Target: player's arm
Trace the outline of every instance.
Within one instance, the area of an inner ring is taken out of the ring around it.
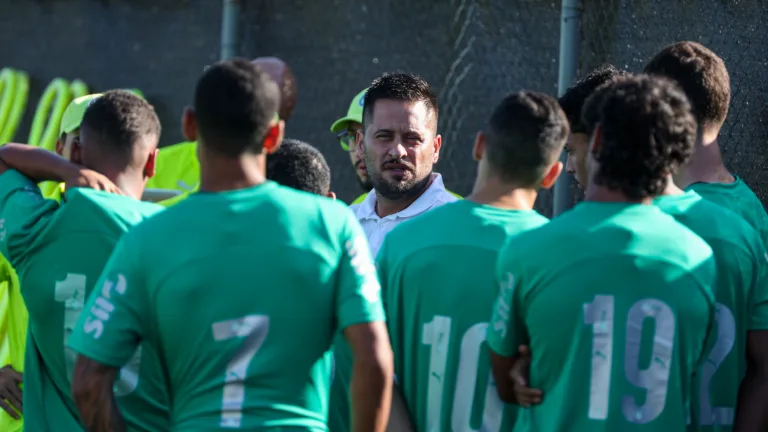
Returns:
[[[338,270],[337,313],[339,326],[344,329],[344,334],[354,356],[350,394],[352,407],[351,432],[385,432],[390,414],[393,380],[393,357],[385,322],[380,286],[367,242],[360,225],[349,212],[341,240],[343,247]]]
[[[48,181],[57,181],[67,183],[67,187],[86,187],[118,193],[122,192],[109,180],[105,176],[71,162],[55,153],[29,145],[10,143],[0,147],[0,159],[3,163],[0,167],[0,174],[9,169],[14,169],[35,182]]]
[[[124,236],[119,242],[97,284],[92,292],[73,332],[68,341],[68,346],[78,353],[72,380],[72,394],[84,425],[87,431],[123,431],[125,426],[115,400],[113,385],[119,369],[129,361],[141,341],[149,307],[138,259],[140,250],[134,231]]]

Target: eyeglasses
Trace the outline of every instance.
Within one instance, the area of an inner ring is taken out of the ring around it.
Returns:
[[[341,146],[344,151],[349,151],[355,148],[356,144],[356,130],[345,130],[340,132],[336,136],[339,141]]]

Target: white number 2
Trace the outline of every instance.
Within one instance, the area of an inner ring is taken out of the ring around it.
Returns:
[[[674,315],[670,307],[657,299],[646,299],[635,302],[628,312],[626,322],[626,335],[624,372],[628,381],[635,386],[647,390],[644,405],[638,405],[634,397],[625,395],[622,398],[622,411],[626,420],[632,423],[642,424],[650,422],[660,415],[665,407],[676,324]],[[613,350],[614,296],[597,295],[593,302],[584,304],[584,323],[593,327],[590,394],[588,415],[590,419],[605,420],[608,415]],[[647,369],[638,368],[643,322],[647,319],[655,320],[655,330],[651,361]]]
[[[64,318],[63,322],[64,338],[64,355],[68,378],[71,381],[77,354],[67,347],[67,342],[76,324],[84,306],[87,283],[87,276],[80,274],[68,273],[63,281],[55,281],[55,301],[64,304]],[[138,386],[138,378],[140,359],[140,349],[139,347],[127,365],[121,368],[119,377],[114,386],[115,396],[119,397],[131,394]]]
[[[719,303],[716,306],[717,340],[701,370],[700,401],[700,425],[732,425],[734,416],[734,411],[732,407],[712,407],[709,389],[711,379],[734,346],[736,333],[735,320],[732,312],[725,306]]]
[[[215,341],[224,341],[236,338],[244,338],[244,341],[227,365],[223,390],[222,411],[220,423],[221,428],[240,428],[242,420],[242,409],[245,398],[245,388],[244,383],[249,365],[266,338],[269,330],[269,317],[262,315],[250,315],[240,318],[217,322],[212,325],[213,337]]]
[[[488,323],[479,323],[474,325],[463,335],[460,346],[460,353],[457,368],[458,372],[452,410],[451,430],[455,432],[477,431],[471,428],[470,422],[477,379],[478,366],[481,347],[485,339]],[[448,358],[451,327],[451,318],[444,316],[435,316],[432,321],[423,326],[422,343],[430,346],[430,372],[427,395],[426,431],[441,431],[443,389]],[[501,424],[503,405],[497,394],[494,382],[489,370],[489,377],[484,402],[485,406],[480,431],[499,431]]]

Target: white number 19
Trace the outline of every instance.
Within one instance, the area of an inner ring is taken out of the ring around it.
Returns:
[[[224,341],[236,338],[244,338],[245,340],[229,362],[225,374],[225,383],[223,390],[222,410],[220,424],[221,428],[241,428],[242,416],[242,410],[245,399],[245,388],[244,383],[249,365],[266,338],[269,330],[269,317],[262,315],[250,315],[240,318],[217,322],[212,325],[213,337],[215,341]]]

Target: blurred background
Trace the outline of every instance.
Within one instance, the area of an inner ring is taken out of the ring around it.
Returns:
[[[721,138],[727,165],[754,189],[764,203],[768,203],[768,1],[760,0],[564,0],[572,6],[571,36],[561,38],[561,1],[552,0],[240,0],[235,51],[241,57],[278,56],[291,64],[299,82],[299,101],[286,135],[307,141],[323,151],[333,171],[333,188],[342,200],[349,201],[360,193],[350,161],[329,129],[333,121],[345,114],[351,99],[381,73],[399,70],[423,75],[438,91],[441,114],[439,128],[445,139],[438,169],[449,189],[465,196],[471,189],[476,168],[470,153],[474,135],[503,94],[525,88],[558,95],[558,78],[568,86],[574,74],[579,77],[605,61],[637,73],[650,56],[666,44],[680,40],[698,40],[723,57],[731,74],[733,98],[729,116]],[[138,88],[158,111],[164,128],[161,146],[183,141],[178,125],[183,107],[190,102],[194,85],[204,67],[220,59],[223,5],[221,0],[0,0],[0,67],[25,73],[29,80],[27,97],[11,139],[27,143],[39,103],[56,105],[53,95],[40,101],[46,88],[56,77],[68,82],[80,78],[92,92],[116,88]],[[0,130],[5,138],[15,105],[11,101],[13,79],[0,79]],[[552,214],[553,192],[546,192],[536,206],[546,215]],[[578,192],[565,183],[568,198],[557,198],[565,203]],[[559,72],[564,57],[572,70]]]

